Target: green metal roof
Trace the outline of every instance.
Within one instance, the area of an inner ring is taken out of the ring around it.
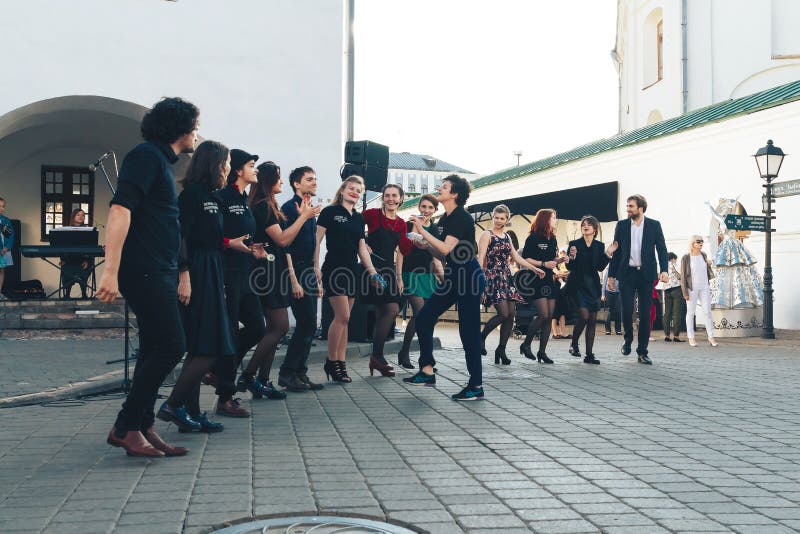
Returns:
[[[544,159],[510,168],[482,177],[471,182],[474,190],[483,187],[534,174],[551,168],[605,152],[622,148],[709,124],[756,112],[765,109],[785,104],[800,99],[800,80],[746,96],[711,105],[676,117],[608,138],[592,142]],[[417,199],[413,199],[403,204],[402,208],[412,207]]]

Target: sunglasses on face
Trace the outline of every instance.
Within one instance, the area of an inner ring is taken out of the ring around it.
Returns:
[[[695,243],[698,244],[702,244],[705,242],[702,240],[695,240]]]

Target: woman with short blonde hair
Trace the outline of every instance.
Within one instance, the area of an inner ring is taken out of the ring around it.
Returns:
[[[689,253],[683,256],[681,262],[681,287],[684,298],[687,302],[686,323],[689,346],[696,347],[694,323],[697,304],[701,307],[702,318],[704,319],[709,342],[712,347],[717,346],[713,333],[714,326],[711,310],[710,281],[714,276],[711,266],[711,262],[702,250],[704,241],[701,235],[692,235],[689,244]]]

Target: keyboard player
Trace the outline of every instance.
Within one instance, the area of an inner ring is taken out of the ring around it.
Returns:
[[[74,255],[64,255],[60,257],[59,265],[61,268],[61,284],[65,298],[71,298],[71,290],[73,285],[78,284],[81,290],[81,299],[87,299],[87,287],[89,278],[92,273],[94,265],[94,261],[93,257],[85,255]],[[69,227],[85,227],[86,214],[82,209],[79,208],[72,211]]]

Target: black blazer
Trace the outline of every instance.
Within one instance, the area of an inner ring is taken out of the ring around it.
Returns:
[[[644,280],[655,281],[658,277],[659,272],[666,273],[668,268],[668,253],[660,223],[656,220],[645,217],[644,222],[641,256],[642,264],[642,272]],[[613,277],[619,280],[624,280],[628,274],[629,268],[631,229],[631,219],[619,220],[615,229],[614,239],[619,245],[612,257],[609,268],[609,277]],[[658,258],[659,271],[656,264],[656,254]]]

